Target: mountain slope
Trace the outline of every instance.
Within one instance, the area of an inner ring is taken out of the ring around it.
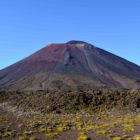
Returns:
[[[4,89],[17,90],[37,90],[56,89],[67,90],[71,89],[84,88],[105,87],[126,88],[140,88],[140,67],[126,60],[94,46],[85,42],[79,41],[70,41],[64,44],[52,44],[42,49],[30,56],[0,71],[0,88]]]

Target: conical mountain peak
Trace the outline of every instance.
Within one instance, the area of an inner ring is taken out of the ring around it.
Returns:
[[[131,88],[140,88],[140,67],[122,58],[108,52],[104,50],[97,48],[90,44],[83,41],[72,40],[66,43],[60,44],[51,44],[28,57],[23,60],[0,71],[0,88],[4,89],[17,90],[39,90],[54,89],[58,89],[62,90],[69,89],[88,88],[100,87]]]

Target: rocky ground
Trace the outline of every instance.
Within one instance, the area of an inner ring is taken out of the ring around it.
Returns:
[[[139,90],[132,90],[126,93],[130,93],[133,98],[134,94],[138,99],[130,99],[133,101],[137,101],[136,105],[130,105],[130,101],[126,97],[131,95],[126,95],[124,100],[127,100],[127,105],[123,108],[119,107],[116,102],[114,102],[115,106],[108,107],[105,98],[102,104],[98,101],[102,100],[102,95],[98,90],[98,98],[101,99],[96,101],[100,103],[100,107],[95,108],[90,105],[94,103],[89,102],[88,95],[86,98],[82,98],[86,95],[80,95],[74,96],[76,94],[73,94],[74,98],[75,99],[77,96],[81,98],[79,103],[75,109],[78,109],[75,111],[71,110],[70,109],[68,113],[68,107],[64,108],[62,105],[62,93],[61,96],[61,105],[59,110],[53,106],[54,111],[48,107],[48,111],[39,104],[44,102],[43,98],[48,95],[44,94],[40,95],[28,93],[24,94],[18,93],[14,93],[9,97],[9,92],[1,93],[0,112],[0,139],[5,140],[66,140],[140,140],[140,112],[138,106],[138,102]],[[69,99],[72,98],[71,103],[73,100],[75,107],[77,103],[71,96],[68,98],[68,95],[63,96]],[[117,98],[121,101],[122,94],[117,92],[118,96]],[[40,97],[41,101],[37,102],[38,95],[44,97]],[[90,90],[90,98],[93,92]],[[36,109],[34,108],[39,108],[41,106],[42,110]],[[22,103],[20,97],[23,97]],[[23,107],[26,103],[28,106]],[[69,109],[73,106],[69,105]],[[85,100],[86,99],[85,103],[81,100]],[[49,105],[46,103],[47,107]],[[58,97],[57,100],[59,102]],[[137,108],[133,107],[137,106]],[[32,97],[35,96],[36,98]],[[35,101],[29,101],[34,100]]]

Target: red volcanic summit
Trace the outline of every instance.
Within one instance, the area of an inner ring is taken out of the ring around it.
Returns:
[[[70,41],[63,44],[53,44],[49,45],[28,57],[0,71],[0,88],[10,90],[36,90],[57,89],[64,90],[86,88],[104,87],[115,88],[140,88],[140,67],[124,59],[92,45],[82,41]]]

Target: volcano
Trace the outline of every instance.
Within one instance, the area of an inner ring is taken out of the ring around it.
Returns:
[[[96,47],[88,43],[81,41],[70,41],[63,44],[51,44],[47,46],[28,57],[0,71],[0,88],[5,90],[45,90],[49,89],[52,90],[56,89],[63,90],[68,90],[86,88],[98,88],[102,87],[115,88],[140,88],[140,68],[139,66],[128,61],[111,53],[104,50]]]

